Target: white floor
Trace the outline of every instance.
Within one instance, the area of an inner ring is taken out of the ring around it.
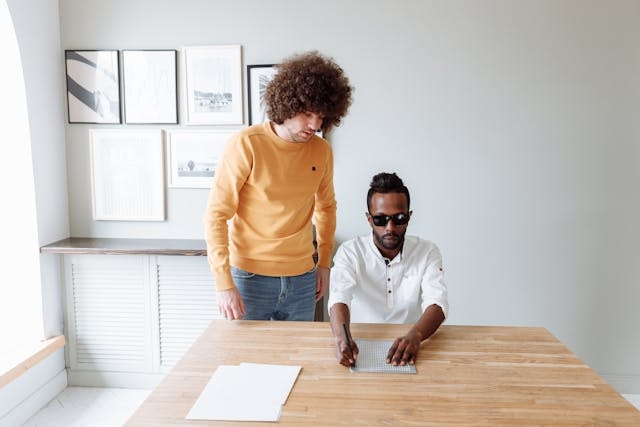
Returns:
[[[122,426],[149,394],[151,390],[139,390],[108,388],[78,387],[68,387],[45,407],[27,421],[23,426],[28,427],[115,427]],[[640,411],[640,394],[635,395],[622,395]]]
[[[151,390],[84,387],[67,387],[54,399],[26,422],[23,426],[34,427],[114,427],[122,426],[151,392]]]

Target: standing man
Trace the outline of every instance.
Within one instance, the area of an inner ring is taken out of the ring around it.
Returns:
[[[421,343],[433,334],[444,320],[448,311],[447,291],[443,277],[442,258],[438,247],[433,243],[415,236],[404,236],[411,216],[409,191],[397,174],[379,173],[373,177],[367,196],[368,211],[366,217],[372,229],[372,234],[355,238],[342,244],[334,257],[334,265],[331,271],[329,306],[332,330],[336,343],[336,355],[340,364],[349,366],[357,360],[358,349],[349,333],[350,321],[366,323],[413,323],[407,334],[395,340],[388,352],[387,362],[396,365],[414,364]]]
[[[221,315],[228,319],[314,320],[315,302],[322,297],[328,287],[336,221],[336,203],[333,182],[333,158],[330,144],[315,134],[319,130],[328,131],[340,124],[351,103],[352,89],[343,71],[333,60],[315,51],[289,57],[277,66],[278,72],[268,85],[264,97],[269,121],[243,129],[228,142],[215,175],[204,219],[209,262],[215,277],[218,304]],[[316,226],[318,260],[316,266],[314,258],[312,219]]]

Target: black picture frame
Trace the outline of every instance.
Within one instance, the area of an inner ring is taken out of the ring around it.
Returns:
[[[122,51],[122,62],[124,109],[124,121],[128,124],[178,124],[177,57],[177,51],[173,49],[163,50],[159,49],[151,50],[142,50],[126,49]]]
[[[251,125],[256,123],[260,123],[266,120],[266,113],[264,103],[264,91],[268,83],[277,72],[277,64],[256,64],[254,65],[247,65],[247,85],[248,91],[247,95],[248,103],[248,124]]]
[[[68,123],[121,124],[121,119],[120,64],[118,50],[65,50],[65,62],[67,91]]]

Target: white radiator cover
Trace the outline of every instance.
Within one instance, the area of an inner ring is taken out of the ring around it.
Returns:
[[[151,337],[149,333],[151,322],[151,310],[149,306],[147,265],[145,257],[133,256],[111,256],[94,255],[90,256],[74,256],[68,267],[71,280],[71,294],[68,299],[73,305],[69,311],[70,365],[72,369],[133,371],[150,370],[152,363]]]
[[[208,264],[197,258],[157,257],[157,277],[159,326],[160,364],[164,371],[172,367],[182,356],[199,335],[203,332],[213,319],[221,318],[217,307],[215,287]]]
[[[145,387],[154,382],[151,378],[159,377],[170,370],[213,319],[221,318],[217,306],[214,280],[205,256],[110,255],[73,254],[64,256],[66,299],[66,333],[68,340],[67,363],[71,385],[97,386]]]

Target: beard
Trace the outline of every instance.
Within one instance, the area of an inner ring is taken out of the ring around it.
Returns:
[[[380,235],[373,231],[372,231],[374,238],[379,244],[382,247],[387,250],[395,250],[402,247],[406,231],[402,233],[387,233]]]

